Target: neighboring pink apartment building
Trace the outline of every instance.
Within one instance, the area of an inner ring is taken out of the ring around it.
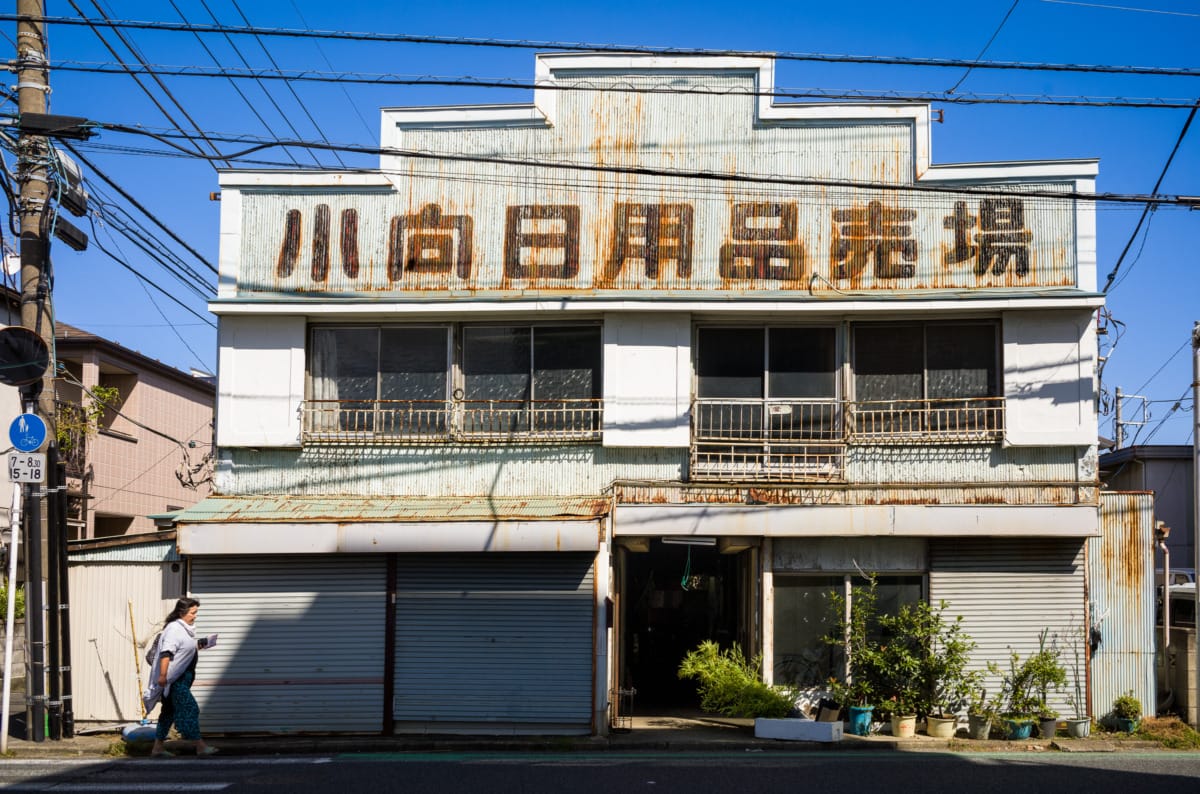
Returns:
[[[64,456],[67,461],[69,496],[69,537],[73,540],[152,532],[156,529],[153,515],[171,512],[192,504],[211,493],[213,409],[216,391],[212,376],[189,375],[101,337],[61,322],[56,325],[56,356],[62,366],[55,381],[58,402],[77,405],[87,400],[82,388],[117,387],[122,401],[117,411],[106,411],[96,432],[74,438]]]

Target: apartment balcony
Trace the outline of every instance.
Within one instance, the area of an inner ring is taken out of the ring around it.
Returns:
[[[555,399],[551,400],[468,400],[432,401],[388,400],[367,401],[351,400],[308,400],[301,405],[302,443],[321,444],[530,443],[576,443],[597,442],[601,437],[602,401],[598,399]]]
[[[690,477],[694,481],[799,482],[842,480],[847,446],[854,445],[994,443],[1003,436],[1004,398],[976,398],[968,399],[846,402],[837,400],[751,399],[704,399],[693,402]]]

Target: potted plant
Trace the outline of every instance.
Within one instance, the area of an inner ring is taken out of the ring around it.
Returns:
[[[1050,692],[1066,686],[1066,670],[1061,661],[1061,650],[1053,643],[1047,643],[1048,630],[1043,630],[1039,636],[1039,650],[1028,658],[1026,662],[1031,690],[1037,694],[1037,707],[1036,712],[1040,726],[1040,734],[1042,739],[1051,739],[1056,735],[1058,712],[1049,705]]]
[[[854,679],[848,681],[832,678],[828,681],[829,696],[847,711],[847,729],[851,734],[862,736],[869,735],[874,708],[872,704],[873,696],[870,683],[864,679]]]
[[[1012,739],[1027,739],[1031,734],[1034,722],[1033,715],[1038,709],[1039,703],[1030,683],[1028,666],[1015,651],[1010,651],[1009,663],[1007,672],[1002,672],[996,663],[989,663],[989,671],[994,675],[1001,676],[1001,691],[1000,700],[1002,704],[1000,716],[1006,737]]]
[[[1082,648],[1086,647],[1087,632],[1073,632],[1067,635],[1072,638],[1072,660],[1071,669],[1072,685],[1066,698],[1074,716],[1065,720],[1068,735],[1074,738],[1086,738],[1090,735],[1091,720],[1088,713],[1085,689],[1085,676],[1081,662],[1082,658]]]
[[[899,679],[894,685],[903,692],[902,699],[912,701],[912,711],[926,720],[927,733],[945,738],[953,736],[957,727],[957,715],[965,707],[971,692],[978,684],[979,673],[968,673],[966,668],[976,644],[963,629],[961,615],[949,621],[945,615],[947,603],[943,601],[936,607],[926,603],[906,605],[894,616],[883,616],[880,620],[885,632],[890,634],[887,648],[893,652],[891,658],[885,653],[889,671]]]
[[[845,655],[843,676],[839,679],[831,679],[830,686],[832,697],[847,711],[848,721],[847,729],[851,734],[863,736],[869,733],[876,700],[881,692],[879,645],[872,636],[871,627],[876,621],[876,601],[875,578],[870,576],[866,587],[855,587],[849,610],[843,595],[835,593],[830,600],[831,622],[835,628],[824,641],[842,649]]]
[[[1133,694],[1132,689],[1114,699],[1112,709],[1112,714],[1116,721],[1119,730],[1126,733],[1133,733],[1138,729],[1140,720],[1142,716],[1142,704]]]
[[[979,740],[985,740],[989,738],[992,725],[998,720],[1001,706],[1002,694],[998,692],[989,699],[986,688],[982,687],[982,674],[976,674],[976,686],[972,689],[968,706],[968,738]]]

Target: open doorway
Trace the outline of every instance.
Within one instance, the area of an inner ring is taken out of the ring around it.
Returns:
[[[676,672],[684,655],[705,640],[712,639],[725,648],[737,641],[749,656],[756,652],[757,642],[752,629],[756,589],[751,550],[734,550],[721,544],[717,538],[646,538],[627,545],[618,556],[621,610],[617,642],[619,686],[636,688],[636,711],[693,710],[700,704],[694,681],[680,681]]]

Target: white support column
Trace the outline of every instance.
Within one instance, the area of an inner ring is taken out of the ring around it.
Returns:
[[[761,598],[761,642],[763,665],[763,681],[769,685],[774,684],[774,641],[773,602],[774,598],[773,585],[773,551],[771,538],[763,538],[761,546],[760,563],[760,577],[762,585]]]

